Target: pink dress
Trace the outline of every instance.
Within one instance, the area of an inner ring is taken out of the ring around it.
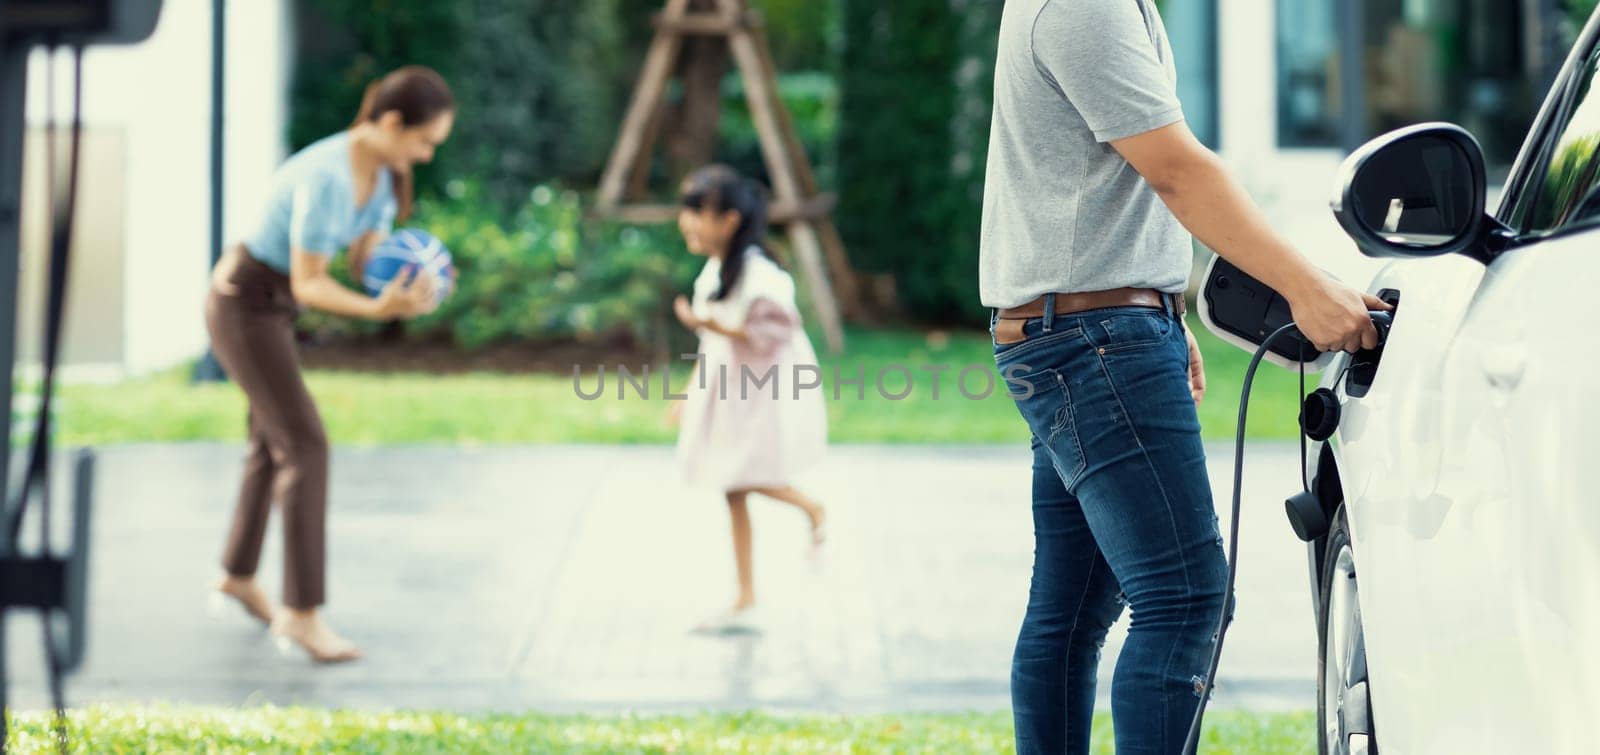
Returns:
[[[740,341],[706,330],[701,330],[698,366],[689,376],[676,453],[686,484],[725,491],[789,485],[793,477],[820,459],[826,449],[826,412],[821,385],[821,370],[795,304],[794,285],[789,275],[754,247],[746,251],[746,262],[738,283],[723,301],[710,301],[720,282],[721,260],[710,259],[695,281],[693,305],[697,317],[708,318],[727,328],[744,328],[749,339]]]

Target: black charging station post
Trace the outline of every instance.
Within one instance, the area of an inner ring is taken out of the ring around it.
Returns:
[[[209,271],[220,259],[223,241],[224,155],[226,17],[226,0],[213,0],[212,37],[210,164],[211,174]],[[209,345],[191,376],[195,383],[227,381],[227,377]]]
[[[81,664],[86,646],[86,600],[90,513],[93,491],[94,455],[81,450],[72,457],[72,540],[64,552],[56,552],[54,539],[42,536],[30,553],[25,553],[19,532],[35,489],[49,502],[48,432],[38,433],[19,485],[13,480],[12,405],[16,359],[23,157],[27,126],[26,101],[29,54],[41,44],[75,49],[81,78],[81,50],[91,44],[140,42],[154,31],[162,0],[0,0],[0,444],[4,444],[0,459],[0,752],[7,746],[5,716],[7,709],[4,630],[6,612],[18,608],[41,612],[52,691],[58,710],[62,707],[61,676]],[[64,209],[51,218],[49,304],[43,392],[49,402],[66,282],[75,176],[69,174]],[[82,78],[75,85],[72,161],[76,169]],[[48,533],[49,508],[41,506],[42,531]],[[47,402],[40,411],[42,429],[50,414]],[[67,750],[63,730],[58,730],[62,751]]]
[[[28,45],[12,38],[5,16],[0,16],[0,442],[4,443],[5,453],[0,455],[0,491],[9,492],[11,452],[10,448],[16,327],[21,197],[21,169],[25,120]],[[0,3],[0,13],[4,13],[5,3]],[[5,499],[0,499],[1,509]]]

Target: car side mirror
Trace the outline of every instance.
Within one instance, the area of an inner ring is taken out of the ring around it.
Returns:
[[[1482,149],[1466,130],[1449,123],[1424,123],[1395,131],[1372,140],[1347,158],[1341,168],[1332,208],[1338,222],[1366,256],[1416,258],[1461,253],[1487,263],[1493,256],[1487,245],[1489,234],[1501,225],[1486,213],[1486,174]]]

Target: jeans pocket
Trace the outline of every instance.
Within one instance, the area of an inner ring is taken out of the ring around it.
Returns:
[[[1058,463],[1058,470],[1062,475],[1062,482],[1070,487],[1082,473],[1085,463],[1078,441],[1070,392],[1064,377],[1055,368],[1048,368],[1026,375],[1022,375],[1007,386],[1015,392],[1010,395],[1036,442],[1048,447]],[[1030,387],[1026,392],[1016,388],[1019,381]]]
[[[1020,361],[1007,364],[997,364],[1008,397],[1019,403],[1032,399],[1036,395],[1050,392],[1062,387],[1058,371],[1048,366],[1027,364]]]
[[[1173,332],[1175,321],[1163,311],[1150,309],[1135,309],[1130,311],[1116,311],[1100,317],[1094,334],[1095,346],[1100,353],[1110,353],[1148,348],[1163,343]]]
[[[1034,355],[1026,358],[1036,360],[1041,364],[1047,363],[1051,358],[1050,354],[1033,354],[1046,346],[1081,337],[1083,328],[1059,320],[1053,329],[1047,332],[1043,328],[1043,319],[1035,318],[1026,321],[1023,327],[1025,340],[1010,344],[994,344],[994,357],[998,366],[1003,370],[1026,355]]]

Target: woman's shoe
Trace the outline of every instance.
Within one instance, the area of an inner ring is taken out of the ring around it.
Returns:
[[[362,657],[362,652],[358,647],[335,634],[321,622],[320,618],[291,618],[274,621],[271,631],[278,653],[285,657],[293,656],[296,644],[315,662],[321,664],[335,664],[353,661]]]

